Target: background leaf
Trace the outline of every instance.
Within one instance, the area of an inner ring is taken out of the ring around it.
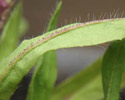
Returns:
[[[37,65],[36,66],[35,71],[33,75],[33,77],[30,84],[28,92],[27,100],[48,100],[50,99],[51,93],[55,83],[57,74],[57,67],[56,56],[56,52],[53,50],[54,51],[50,51],[46,53],[42,56],[40,57]],[[51,19],[49,24],[48,27],[47,31],[51,31],[51,30],[55,29],[57,22],[60,11],[61,10],[62,2],[59,2],[59,3],[56,10],[55,10],[54,14]]]
[[[121,81],[122,75],[125,65],[125,40],[121,40],[123,41],[117,41],[111,44],[107,51],[106,52],[104,56],[102,67],[102,76],[103,82],[104,92],[105,100],[119,100],[120,88]]]
[[[55,60],[52,62],[51,62],[47,60],[46,61],[47,58],[47,54],[48,54],[48,58],[50,54],[51,53],[52,53],[51,56],[52,59],[57,59],[54,57],[56,56],[52,56],[53,53],[54,52],[50,52],[48,53],[47,52],[46,55],[46,59],[45,59],[42,60],[42,56],[39,60],[34,73],[32,79],[32,80],[29,87],[28,95],[27,100],[49,100],[51,95],[51,92],[53,88],[56,78],[57,71],[55,67],[56,61],[57,60]],[[50,66],[51,63],[51,68]]]
[[[52,16],[47,28],[47,32],[51,31],[55,29],[58,21],[58,19],[62,5],[62,1],[60,1],[57,6],[56,10],[54,12],[53,16]]]
[[[29,27],[29,25],[26,19],[22,17],[20,22],[19,31],[19,37],[23,37],[26,33]]]
[[[103,91],[102,81],[101,74],[101,70],[99,75],[98,75],[93,79],[85,86],[82,87],[78,90],[77,90],[72,94],[66,97],[68,98],[65,100],[103,100],[104,96]],[[121,91],[124,87],[125,89],[125,70],[123,76],[122,80]],[[70,84],[72,84],[71,82]],[[83,79],[84,81],[84,78]]]
[[[2,35],[0,39],[0,61],[10,54],[17,46],[18,45],[19,37],[20,34],[19,33],[20,22],[22,15],[21,17],[22,13],[22,5],[20,2],[14,9],[11,13],[11,14],[7,22],[4,27],[3,32],[2,30]]]
[[[80,88],[78,92],[77,90],[75,94],[74,93],[72,97],[72,94],[70,98],[70,95],[68,100],[102,100],[103,98],[103,91],[101,78],[101,74],[99,74],[99,75],[92,80],[92,81],[87,84],[86,85],[85,87],[81,87],[81,90]],[[83,79],[84,81],[84,78]]]
[[[90,67],[88,67],[84,70],[80,72],[74,76],[64,81],[56,87],[53,93],[53,95],[52,100],[66,100],[64,99],[69,100],[102,100],[104,98],[102,84],[101,71],[101,67],[102,59],[98,59],[97,61],[93,63]],[[122,81],[121,89],[125,88],[125,69],[123,74]],[[98,73],[92,76],[91,76],[91,72],[92,74],[93,72]],[[86,77],[85,76],[91,77],[89,78],[86,81]],[[77,89],[72,89],[72,88],[76,88]],[[86,74],[84,73],[88,73],[88,75]],[[75,87],[72,87],[73,86]]]
[[[81,88],[85,88],[87,85],[89,83],[95,79],[99,74],[101,69],[102,60],[101,58],[99,59],[94,63],[93,64],[82,71],[80,72],[76,75],[66,80],[60,84],[55,88],[53,93],[52,100],[63,100],[63,99],[71,96],[77,91]]]

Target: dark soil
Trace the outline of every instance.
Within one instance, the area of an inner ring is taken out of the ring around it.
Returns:
[[[31,76],[27,75],[29,76],[25,76],[17,89],[14,94],[11,98],[11,100],[25,100],[28,88],[29,82],[30,84]]]
[[[120,98],[121,96],[120,100],[125,100],[125,89],[123,89],[122,91],[121,89]]]

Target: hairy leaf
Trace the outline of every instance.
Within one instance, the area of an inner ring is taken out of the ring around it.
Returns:
[[[57,66],[56,57],[56,53],[53,49],[53,51],[50,51],[46,53],[42,56],[40,57],[37,65],[36,66],[35,73],[34,71],[33,77],[31,81],[29,89],[28,94],[27,100],[49,100],[51,95],[51,93],[55,83],[57,74]],[[51,19],[49,24],[48,27],[47,31],[50,31],[54,29],[56,25],[59,14],[59,13],[61,9],[62,2],[60,2],[57,7],[57,8],[54,13],[54,14]]]
[[[49,51],[58,49],[62,48],[79,47],[96,45],[104,43],[109,42],[116,40],[120,40],[124,38],[125,36],[125,27],[124,29],[125,23],[125,19],[123,18],[119,19],[114,19],[95,21],[87,23],[77,23],[65,26],[56,30],[49,32],[43,35],[29,40],[25,40],[18,48],[5,59],[0,63],[0,98],[1,98],[6,95],[11,94],[13,89],[15,89],[18,83],[20,82],[24,75],[26,75],[34,64],[35,64],[38,58],[45,53]]]
[[[121,83],[122,74],[125,66],[125,40],[121,40],[123,41],[117,41],[111,44],[111,45],[108,49],[104,56],[102,67],[102,76],[103,82],[104,92],[105,100],[119,100],[120,87]]]
[[[56,9],[49,23],[47,28],[47,32],[51,31],[55,29],[58,21],[58,19],[60,12],[62,4],[62,2],[61,0],[58,4]]]

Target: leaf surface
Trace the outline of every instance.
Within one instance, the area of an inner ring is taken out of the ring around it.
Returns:
[[[20,2],[14,9],[11,13],[9,18],[3,29],[1,38],[0,39],[0,61],[9,55],[17,46],[19,39],[19,32],[20,20],[22,16],[20,15],[22,15],[21,12],[22,6]]]
[[[121,41],[117,41],[111,44],[111,45],[106,52],[104,56],[102,67],[102,77],[103,81],[104,93],[105,100],[119,100],[120,88],[122,76],[123,71],[125,67],[125,41],[124,39]]]
[[[69,95],[69,100],[102,100],[104,96],[103,95],[103,91],[101,78],[101,74],[100,74],[96,77],[94,78],[96,79],[94,79],[90,82],[84,87],[80,87],[82,88],[78,90],[80,91],[76,91],[75,95],[74,93],[73,96],[71,94],[71,98]]]

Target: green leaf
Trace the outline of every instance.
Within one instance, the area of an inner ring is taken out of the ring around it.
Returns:
[[[98,60],[90,66],[84,70],[80,72],[76,75],[66,80],[60,84],[54,89],[53,93],[52,100],[63,100],[63,99],[68,97],[69,96],[73,94],[77,91],[82,87],[86,87],[86,85],[96,78],[99,74],[101,69],[101,65],[102,59],[100,59]]]
[[[19,30],[19,34],[20,36],[18,37],[21,37],[25,35],[28,29],[29,25],[26,19],[22,17],[20,23]]]
[[[47,28],[47,32],[54,30],[56,27],[58,19],[62,5],[62,1],[61,0],[58,4],[56,9],[49,23]]]
[[[104,56],[102,67],[102,76],[103,82],[104,92],[105,100],[119,100],[120,88],[122,75],[125,65],[125,40],[121,40],[123,41],[117,41],[111,44],[111,45],[106,52]]]
[[[85,85],[87,86],[81,87],[82,88],[78,91],[76,91],[76,93],[72,95],[71,94],[71,98],[70,95],[68,100],[103,100],[103,91],[101,78],[101,74],[100,73],[97,77],[87,84]],[[84,81],[84,78],[83,79]]]
[[[53,51],[50,51],[44,54],[44,55],[40,57],[37,65],[36,66],[35,73],[34,71],[33,77],[31,81],[30,86],[28,92],[27,100],[49,100],[51,95],[51,93],[55,83],[57,74],[57,66],[56,57],[56,53],[53,49]],[[54,14],[51,19],[49,24],[48,27],[47,31],[50,31],[54,29],[57,23],[58,18],[60,10],[61,10],[62,2],[60,2],[57,7],[57,8],[54,13]]]
[[[124,67],[124,72],[123,73],[121,86],[123,88],[125,88],[125,69]]]
[[[124,18],[122,19],[111,19],[97,21],[86,23],[77,23],[65,26],[56,30],[48,32],[45,34],[32,39],[23,41],[23,43],[12,53],[5,59],[0,63],[0,100],[4,95],[4,97],[9,95],[13,92],[11,91],[14,90],[23,77],[23,76],[27,74],[31,68],[36,62],[39,57],[49,51],[64,48],[79,47],[96,45],[104,43],[109,42],[116,40],[120,40],[124,38],[125,36],[125,27],[124,29],[125,24],[125,20]]]
[[[51,92],[53,88],[56,78],[57,71],[55,67],[56,66],[55,63],[56,65],[56,60],[53,60],[53,62],[50,62],[48,59],[47,61],[47,56],[49,60],[49,56],[51,55],[51,59],[56,59],[56,57],[54,53],[52,52],[47,52],[45,58],[46,56],[46,58],[45,60],[42,56],[38,61],[38,63],[32,78],[32,81],[31,81],[29,89],[28,94],[27,100],[49,100],[50,98]],[[51,63],[51,68],[50,66]],[[52,56],[53,55],[55,56]]]
[[[17,46],[19,39],[19,30],[21,15],[22,4],[20,2],[14,9],[11,13],[11,14],[7,22],[4,27],[3,32],[2,30],[2,35],[0,39],[0,61],[9,55]]]

